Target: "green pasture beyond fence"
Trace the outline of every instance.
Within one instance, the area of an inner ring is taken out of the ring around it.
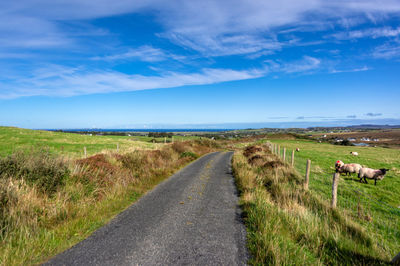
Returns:
[[[368,232],[372,233],[380,246],[384,249],[390,249],[388,251],[395,255],[400,251],[400,208],[396,208],[381,200],[361,190],[355,186],[355,182],[359,182],[357,176],[341,176],[337,174],[338,179],[337,190],[337,199],[336,206],[331,206],[349,215],[355,221],[364,227]],[[322,169],[311,161],[309,169],[307,171],[307,164],[308,158],[300,157],[301,151],[289,150],[275,143],[266,142],[271,151],[287,164],[294,167],[299,174],[304,176],[305,189],[309,189],[323,198],[332,202],[333,194],[333,182],[335,171],[328,172]],[[400,252],[393,260],[400,264]],[[372,181],[368,184],[372,185]]]

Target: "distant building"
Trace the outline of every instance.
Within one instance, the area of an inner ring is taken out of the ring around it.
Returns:
[[[354,138],[348,138],[348,141],[352,141],[353,142],[357,140]]]

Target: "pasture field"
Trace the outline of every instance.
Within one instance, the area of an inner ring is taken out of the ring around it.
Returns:
[[[398,179],[399,159],[399,150],[378,148],[350,147],[319,143],[301,139],[293,139],[292,135],[283,140],[277,135],[245,145],[238,145],[233,159],[233,169],[241,198],[241,202],[244,212],[244,218],[248,232],[248,247],[252,256],[249,263],[255,265],[388,265],[400,250],[400,225],[399,192],[400,184]],[[334,170],[334,162],[339,159],[348,162],[357,162],[375,168],[390,168],[389,174],[375,186],[371,180],[368,184],[360,183],[356,177],[341,176],[338,189],[338,208],[330,208],[332,180]],[[307,158],[312,160],[309,189],[305,190],[303,186]],[[272,151],[268,142],[280,145],[281,151],[280,156]],[[295,153],[295,167],[290,166],[291,151],[298,147],[301,151]],[[282,148],[287,147],[286,159],[283,163]],[[356,157],[350,157],[350,151],[357,151],[360,155]]]
[[[364,166],[376,169],[385,168],[390,169],[382,181],[377,181],[377,186],[373,186],[373,179],[367,184],[359,182],[355,174],[349,177],[342,176],[342,183],[348,186],[352,186],[386,203],[395,208],[400,207],[400,149],[394,149],[375,147],[368,147],[348,146],[334,145],[305,140],[272,140],[271,142],[281,145],[281,154],[284,146],[287,150],[286,159],[290,161],[291,151],[299,147],[301,152],[295,152],[295,165],[297,170],[301,173],[305,173],[306,162],[307,158],[311,160],[311,174],[313,178],[310,179],[310,188],[319,192],[324,195],[330,196],[332,174],[335,170],[334,167],[336,160],[341,160],[345,163],[358,163]],[[359,152],[359,156],[354,156],[349,153],[353,151]]]
[[[152,138],[146,137],[111,136],[81,135],[77,134],[36,130],[23,129],[11,127],[0,127],[0,156],[4,156],[12,154],[14,151],[31,149],[32,147],[37,148],[48,148],[50,151],[76,158],[82,157],[84,147],[87,147],[87,155],[92,155],[106,151],[115,151],[118,143],[120,152],[125,152],[132,151],[136,149],[155,149],[160,148],[162,144],[149,142]],[[190,137],[179,136],[179,137],[174,136],[174,140],[186,140]],[[159,138],[159,142],[163,141],[163,138]]]
[[[295,152],[295,168],[300,175],[304,177],[307,159],[311,159],[311,169],[309,189],[329,201],[331,198],[332,180],[332,176],[335,171],[334,165],[337,160],[341,160],[345,163],[358,163],[363,166],[376,169],[385,168],[390,169],[383,180],[377,182],[376,187],[373,180],[368,180],[368,184],[360,183],[355,173],[350,176],[342,175],[339,182],[338,193],[338,208],[346,213],[366,229],[377,241],[388,257],[396,255],[400,250],[400,150],[396,149],[376,147],[364,147],[335,145],[306,140],[294,139],[272,139],[272,143],[279,144],[281,148],[280,157],[283,157],[283,147],[287,148],[286,157],[286,162],[290,163],[292,150],[300,147],[300,152]],[[358,152],[359,156],[354,156],[349,153],[352,151]]]

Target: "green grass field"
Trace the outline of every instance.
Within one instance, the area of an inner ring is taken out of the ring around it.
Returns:
[[[153,138],[143,137],[107,136],[96,136],[82,135],[70,133],[66,133],[24,129],[9,127],[0,127],[0,156],[5,156],[11,154],[15,151],[41,147],[50,149],[50,151],[73,157],[82,157],[83,155],[84,147],[86,147],[88,156],[104,151],[116,151],[118,143],[120,152],[131,151],[135,149],[152,149],[160,147],[161,144],[148,142]],[[186,137],[174,137],[174,140],[180,140]]]
[[[300,152],[295,152],[295,168],[304,177],[307,159],[311,160],[310,190],[317,193],[327,200],[331,200],[332,178],[335,162],[340,159],[345,163],[358,163],[364,166],[377,169],[384,168],[390,169],[383,180],[377,182],[377,186],[374,186],[373,180],[369,180],[368,184],[360,183],[356,175],[348,176],[341,175],[338,190],[338,208],[346,212],[378,239],[385,248],[389,254],[396,255],[400,250],[400,150],[375,147],[363,147],[334,145],[305,140],[279,140],[275,139],[270,141],[281,146],[281,158],[285,146],[287,150],[286,157],[286,161],[290,163],[292,150],[300,147]],[[355,151],[359,153],[359,157],[350,155],[350,151]]]

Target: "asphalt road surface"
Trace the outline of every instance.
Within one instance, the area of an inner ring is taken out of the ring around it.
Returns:
[[[189,165],[159,185],[126,210],[120,214],[108,224],[95,232],[88,238],[70,249],[58,255],[46,263],[46,265],[181,265],[245,265],[248,258],[248,253],[246,247],[246,231],[241,218],[241,211],[238,205],[238,197],[231,170],[231,164],[232,152],[216,152],[204,156]]]

